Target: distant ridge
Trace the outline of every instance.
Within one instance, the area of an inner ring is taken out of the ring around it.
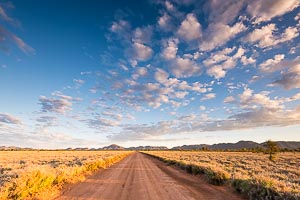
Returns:
[[[137,147],[133,147],[125,148],[128,150],[168,150],[168,148],[164,146],[139,146]]]
[[[300,147],[300,142],[292,141],[280,141],[276,142],[278,146],[282,149],[299,149]],[[261,143],[264,144],[266,143]]]
[[[200,145],[194,144],[196,145],[186,145],[174,147],[173,146],[172,150],[200,150],[204,148],[207,148],[211,145],[203,144],[198,144]]]
[[[263,143],[258,143],[251,141],[240,141],[236,143],[221,143],[210,145],[205,144],[193,145],[186,145],[174,147],[173,146],[172,150],[193,150],[202,149],[204,148],[210,150],[234,150],[247,149],[264,148],[265,146],[265,142]],[[277,144],[280,149],[286,149],[291,150],[300,149],[300,142],[292,141],[276,141]]]
[[[111,144],[111,145],[103,147],[102,149],[105,150],[125,150],[125,148],[121,146],[115,144]]]
[[[201,144],[187,145],[177,146],[170,149],[164,146],[142,146],[125,148],[116,144],[112,144],[108,146],[106,146],[102,148],[74,148],[60,149],[63,150],[79,150],[83,151],[92,150],[143,150],[240,150],[244,149],[248,150],[260,148],[260,149],[265,148],[265,142],[263,143],[258,143],[251,141],[240,141],[236,143],[220,143],[211,145],[205,144]],[[276,141],[277,144],[280,149],[295,150],[300,150],[300,142],[296,141]],[[12,146],[7,147],[5,146],[0,146],[0,150],[12,151],[23,150],[35,150],[32,148],[23,148]],[[43,149],[46,150],[48,149]]]
[[[215,150],[220,149],[231,149],[229,150],[238,149],[244,149],[242,148],[248,149],[260,147],[262,147],[264,146],[260,144],[252,141],[240,141],[236,143],[222,143],[211,145],[210,148],[211,149]]]
[[[7,146],[9,147],[4,146],[0,146],[0,150],[8,150],[6,151],[13,150],[32,150],[32,148],[22,148],[14,146]]]

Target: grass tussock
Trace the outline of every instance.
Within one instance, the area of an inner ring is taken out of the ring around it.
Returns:
[[[300,177],[299,171],[294,169],[300,167],[292,161],[298,157],[292,154],[290,160],[286,159],[279,159],[282,163],[277,163],[271,162],[272,166],[270,163],[266,162],[263,156],[257,154],[249,155],[243,155],[243,153],[227,153],[216,152],[219,154],[204,152],[181,152],[153,151],[151,152],[143,152],[164,162],[169,165],[173,165],[190,173],[195,175],[200,174],[204,175],[210,184],[219,185],[229,185],[236,191],[242,194],[252,200],[296,200],[300,199],[300,187],[299,183]],[[254,163],[250,164],[251,160],[247,159],[252,158]],[[288,157],[285,153],[284,158]],[[281,165],[285,167],[281,169]],[[286,167],[291,166],[287,169]]]
[[[263,200],[267,199],[282,200],[299,200],[300,198],[299,194],[297,194],[297,191],[291,192],[281,192],[277,191],[274,182],[271,180],[267,180],[249,179],[245,180],[239,179],[234,179],[230,181],[231,186],[239,193],[246,195],[250,200]]]
[[[16,200],[27,199],[50,199],[56,196],[61,188],[66,183],[73,183],[85,180],[85,176],[86,176],[99,169],[103,168],[107,168],[119,161],[129,154],[131,152],[123,152],[101,159],[88,162],[83,164],[77,165],[72,166],[60,165],[54,167],[49,165],[39,165],[32,169],[28,169],[15,178],[9,181],[2,185],[0,189],[0,200],[12,199]]]

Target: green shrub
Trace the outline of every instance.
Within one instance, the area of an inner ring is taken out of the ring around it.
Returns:
[[[209,182],[215,185],[222,185],[226,183],[226,182],[229,178],[230,177],[226,174],[220,171],[214,171],[210,169],[206,169],[205,172],[205,176],[208,178]]]

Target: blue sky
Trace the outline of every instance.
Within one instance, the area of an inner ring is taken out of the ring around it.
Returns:
[[[98,1],[6,1],[0,0],[0,145],[42,148],[97,147],[115,143],[128,147],[142,145],[162,145],[170,147],[178,145],[189,144],[232,142],[247,140],[262,142],[268,139],[296,141],[300,141],[300,44],[300,4],[298,0],[210,1],[183,0],[113,1],[104,4]]]

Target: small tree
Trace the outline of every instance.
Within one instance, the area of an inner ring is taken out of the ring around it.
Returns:
[[[275,153],[279,150],[279,148],[276,142],[275,142],[271,140],[267,140],[265,145],[267,149],[267,151],[269,155],[269,160],[274,161],[275,157]]]

